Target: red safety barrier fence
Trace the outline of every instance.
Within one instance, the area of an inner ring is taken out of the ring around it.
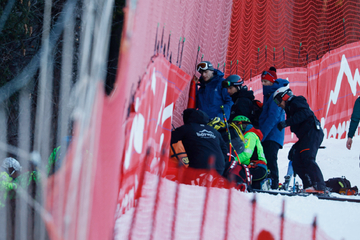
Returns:
[[[358,88],[360,81],[359,71],[358,67],[360,63],[360,42],[356,42],[336,49],[326,54],[320,59],[311,63],[305,68],[296,68],[278,69],[277,74],[278,78],[288,79],[290,83],[290,87],[293,91],[295,95],[303,95],[307,100],[312,110],[320,121],[325,134],[325,138],[343,138],[347,137],[350,119],[355,101],[360,91]],[[260,74],[246,83],[254,92],[256,98],[263,102],[262,87],[260,79]],[[296,141],[296,137],[292,134],[289,129],[285,129],[285,142],[292,142]]]
[[[255,76],[271,65],[275,65],[281,78],[289,78],[295,94],[306,96],[317,117],[321,119],[328,136],[332,136],[333,132],[343,137],[345,132],[344,123],[349,116],[357,91],[359,42],[338,47],[347,43],[358,41],[359,26],[358,21],[359,4],[349,1],[301,1],[297,2],[291,1],[190,1],[140,0],[128,2],[122,39],[120,63],[114,92],[108,98],[99,90],[91,123],[91,129],[82,148],[87,163],[80,168],[70,152],[66,165],[50,180],[47,205],[51,217],[47,218],[50,234],[55,239],[141,239],[149,235],[152,239],[185,238],[217,236],[228,239],[243,237],[242,239],[256,238],[261,234],[270,234],[276,238],[291,239],[292,233],[303,232],[302,239],[310,239],[314,229],[317,239],[329,239],[320,229],[302,225],[269,213],[252,203],[248,196],[233,189],[203,187],[177,183],[163,178],[158,182],[159,176],[166,171],[171,128],[182,125],[181,114],[188,104],[189,82],[195,72],[195,64],[201,60],[209,60],[221,69],[226,67],[227,75],[230,71],[246,72],[245,78]],[[262,93],[261,86],[256,76],[249,83],[259,97]],[[338,20],[344,18],[346,37],[340,38]],[[330,31],[320,30],[305,17],[314,18]],[[239,216],[246,217],[247,222],[238,228]],[[275,47],[275,62],[270,61],[272,48]],[[283,49],[287,61],[282,65]],[[346,17],[341,16],[335,5],[339,7]],[[280,229],[275,233],[264,227]],[[278,31],[273,29],[269,24],[278,25]],[[161,54],[165,56],[152,58],[153,54]],[[252,34],[238,34],[242,31],[252,32]],[[65,185],[58,184],[63,176]],[[72,147],[76,147],[77,141],[76,135]],[[324,54],[329,51],[325,46],[330,46],[331,54]],[[273,35],[279,37],[268,43]],[[306,50],[310,55],[306,64]],[[268,60],[261,60],[260,56],[266,56]],[[303,30],[306,24],[310,32]],[[259,63],[255,62],[259,51]],[[210,219],[222,219],[219,223]],[[277,11],[280,7],[288,12]],[[231,45],[227,42],[230,33]],[[183,231],[187,235],[177,235]],[[329,45],[327,39],[333,39]],[[261,19],[266,19],[262,26]],[[240,17],[245,20],[236,21]],[[318,55],[320,60],[314,61]],[[226,66],[221,65],[226,60]]]
[[[320,58],[325,54],[346,44],[356,42],[360,40],[360,18],[358,17],[360,10],[360,6],[359,1],[355,0],[342,1],[334,0],[323,1],[321,0],[307,1],[287,0],[247,0],[245,1],[233,1],[233,6],[228,51],[226,61],[226,75],[237,73],[239,75],[248,80],[266,70],[271,66],[278,68],[283,68],[306,67],[308,63],[312,62]]]
[[[326,239],[330,239],[323,231],[310,225],[300,224],[272,213],[256,205],[256,200],[252,200],[248,194],[239,192],[226,180],[213,171],[199,169],[183,168],[177,169],[167,164],[169,153],[171,114],[176,96],[180,93],[179,89],[185,86],[186,81],[190,81],[190,75],[176,74],[169,75],[168,73],[177,70],[175,66],[166,64],[166,60],[162,57],[157,57],[149,66],[136,94],[134,110],[130,115],[126,127],[126,142],[118,200],[118,206],[116,212],[115,239],[187,239],[191,238],[204,239],[269,239],[265,237],[261,238],[262,234],[279,239],[281,234],[284,239]],[[294,232],[299,233],[294,238]],[[304,75],[306,79],[306,70]]]

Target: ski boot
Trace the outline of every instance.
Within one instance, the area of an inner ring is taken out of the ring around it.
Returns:
[[[285,181],[281,186],[280,189],[281,190],[289,191],[288,190],[291,177],[290,175],[286,175],[285,177],[284,175]]]
[[[272,182],[270,178],[265,178],[265,179],[261,181],[260,186],[261,186],[261,190],[267,191],[271,189],[271,184]]]

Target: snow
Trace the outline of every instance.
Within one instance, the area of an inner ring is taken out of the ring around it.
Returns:
[[[269,211],[276,216],[280,216],[283,202],[285,202],[285,219],[295,223],[295,229],[288,230],[292,234],[299,234],[299,231],[305,231],[303,236],[297,235],[296,239],[313,239],[309,235],[309,230],[304,230],[304,226],[308,226],[310,230],[315,217],[317,221],[318,230],[317,239],[328,239],[321,237],[320,231],[335,240],[354,240],[360,239],[360,233],[358,228],[360,224],[360,203],[322,200],[314,196],[303,197],[297,196],[272,195],[263,193],[246,193],[234,191],[233,196],[233,211],[238,211],[232,215],[246,217],[250,212],[251,207],[250,203],[256,194],[257,204],[262,210]],[[360,170],[359,166],[360,138],[355,136],[352,149],[348,150],[345,146],[346,139],[325,139],[322,144],[326,148],[318,150],[317,161],[322,171],[325,180],[334,177],[344,176],[351,182],[352,186],[360,186]],[[202,208],[200,203],[204,201],[206,188],[192,185],[182,185],[179,197],[179,203],[177,222],[177,228],[187,230],[181,231],[181,235],[176,235],[176,239],[198,239],[202,215]],[[132,239],[148,239],[152,229],[152,209],[154,208],[157,183],[157,176],[147,173],[141,203],[139,207],[135,226],[133,230]],[[161,193],[157,217],[157,227],[154,231],[154,239],[169,239],[172,227],[174,198],[168,196],[175,196],[176,184],[169,180],[163,180]],[[206,215],[215,216],[208,219],[225,219],[226,212],[223,207],[227,204],[228,189],[213,188],[215,195],[211,198],[218,207],[209,207]],[[115,224],[115,234],[114,239],[128,239],[130,226],[134,212],[134,207],[124,214],[120,215]],[[287,169],[288,162],[287,157],[292,144],[287,144],[279,151],[278,158],[280,181],[283,182]],[[233,237],[228,239],[248,239],[251,219],[247,220],[242,219],[241,228],[232,228]],[[212,239],[221,239],[223,232],[224,228],[220,221],[210,221],[206,222],[212,229],[207,229],[206,234],[214,234]],[[276,229],[271,228],[278,223],[279,218],[267,223],[272,214],[263,217],[257,218],[258,223],[261,228],[269,230],[277,237]],[[341,196],[351,198],[356,198],[360,200],[360,196]],[[240,222],[234,221],[232,227]],[[301,179],[297,180],[301,185]],[[244,201],[247,197],[249,202]],[[292,239],[287,237],[284,239]]]
[[[347,240],[360,239],[360,233],[358,227],[360,227],[360,203],[344,202],[337,201],[321,200],[314,196],[306,197],[294,197],[257,193],[258,204],[263,207],[277,214],[281,214],[282,202],[285,198],[285,217],[300,223],[312,224],[316,215],[318,226],[327,234],[335,240],[345,239]],[[353,140],[352,149],[348,150],[345,145],[347,139],[325,139],[322,144],[326,148],[318,150],[317,158],[317,162],[323,174],[325,180],[334,177],[339,177],[344,176],[350,181],[352,186],[358,186],[360,189],[360,168],[359,164],[360,144],[360,138],[356,136]],[[288,162],[287,156],[292,144],[287,144],[279,151],[278,160],[280,182],[284,182],[284,176],[286,175]],[[360,198],[359,196],[351,196],[351,198]],[[301,184],[301,178],[296,180]],[[248,197],[252,197],[251,193]]]

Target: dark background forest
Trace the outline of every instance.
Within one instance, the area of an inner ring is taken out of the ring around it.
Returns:
[[[11,11],[6,18],[0,33],[0,51],[1,55],[0,64],[0,89],[8,83],[14,80],[24,69],[38,53],[41,47],[42,40],[45,0],[16,0],[12,7]],[[124,15],[125,0],[115,0],[114,2],[107,68],[107,75],[104,83],[104,87],[107,94],[111,93],[116,76],[119,51]],[[57,113],[56,109],[59,102],[60,80],[61,76],[62,62],[63,37],[61,36],[56,42],[52,52],[54,60],[52,81],[53,81],[52,105],[53,111],[52,121],[53,135],[56,136],[57,122]],[[7,129],[6,138],[8,145],[17,146],[18,138],[19,92],[16,92],[0,103],[5,110],[7,119]],[[80,32],[82,2],[78,0],[75,11],[74,46],[72,79],[74,84],[77,80],[77,68],[79,56]],[[30,80],[26,86],[29,90],[29,98],[31,102],[31,127],[35,124],[35,120],[39,74],[39,65],[36,74]],[[52,2],[51,15],[51,28],[53,28],[62,11],[64,6],[67,1],[63,0],[57,0]],[[0,0],[0,11],[1,21],[4,17],[4,11],[7,5],[12,0]],[[57,141],[53,137],[51,146],[55,147]],[[34,126],[32,129],[30,136],[34,136]]]

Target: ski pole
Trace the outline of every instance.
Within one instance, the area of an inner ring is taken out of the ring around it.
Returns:
[[[224,106],[223,105],[219,106],[221,107],[223,114],[224,121],[226,126],[226,131],[228,134],[229,141],[230,151],[230,156],[231,154],[231,150],[232,148],[234,152],[240,164],[241,164],[239,157],[235,149],[232,144],[231,139],[231,135],[229,130],[229,126],[227,121],[224,109]]]

